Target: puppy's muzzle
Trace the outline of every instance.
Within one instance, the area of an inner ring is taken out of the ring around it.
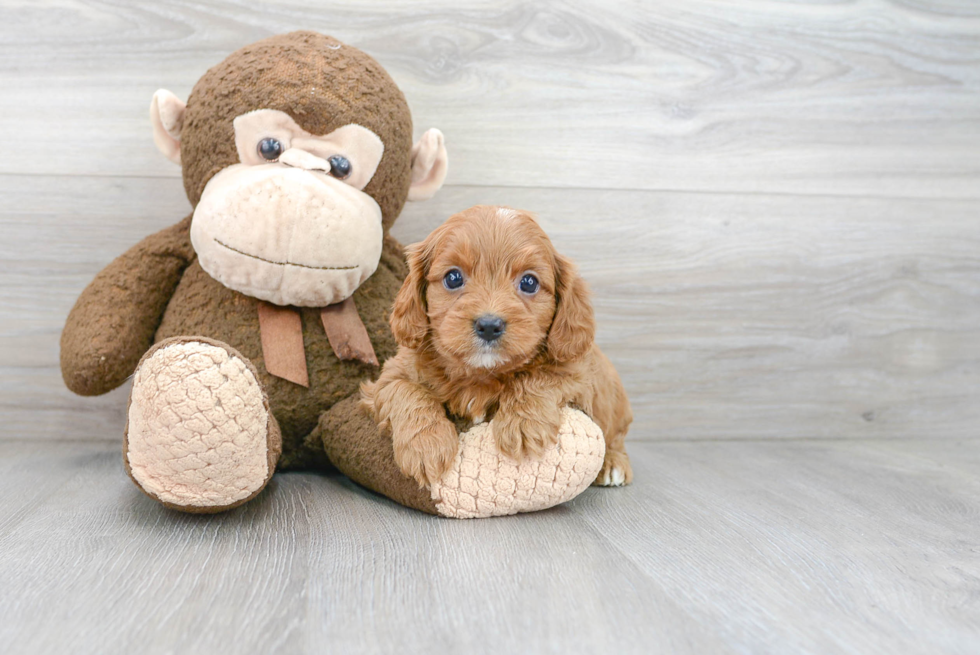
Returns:
[[[485,343],[491,344],[497,341],[506,331],[506,323],[501,317],[494,315],[485,315],[478,318],[474,321],[474,330],[477,336]]]

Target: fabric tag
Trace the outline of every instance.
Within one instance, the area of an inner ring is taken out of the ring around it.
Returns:
[[[353,298],[349,297],[344,301],[330,305],[321,309],[321,319],[327,336],[334,352],[340,360],[358,360],[364,363],[379,366],[378,361],[367,331],[357,311]]]
[[[263,301],[258,303],[258,310],[261,341],[266,370],[271,374],[308,388],[309,384],[303,337],[301,316],[297,308],[277,306]]]

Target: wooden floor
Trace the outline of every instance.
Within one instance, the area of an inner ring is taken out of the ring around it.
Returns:
[[[262,495],[247,506],[218,517],[180,515],[163,509],[140,493],[124,476],[117,446],[85,442],[0,444],[0,642],[5,653],[76,652],[81,653],[567,653],[976,653],[980,642],[980,444],[975,441],[798,441],[653,442],[632,444],[637,483],[625,489],[593,489],[554,510],[504,519],[461,521],[428,517],[369,494],[340,477],[282,473]]]
[[[970,0],[755,1],[344,1],[0,0],[0,403],[0,653],[603,652],[672,653],[980,653],[980,5]],[[637,483],[624,490],[591,490],[566,506],[531,516],[463,523],[429,518],[368,494],[340,477],[282,474],[256,502],[218,518],[169,513],[140,495],[123,473],[119,448],[128,388],[95,399],[73,397],[59,379],[58,338],[66,313],[91,276],[133,243],[189,213],[179,174],[153,147],[147,110],[153,91],[164,86],[184,98],[199,75],[234,49],[268,35],[300,28],[327,32],[374,55],[396,79],[412,106],[417,134],[434,125],[446,134],[451,163],[447,186],[433,201],[407,206],[393,232],[406,243],[419,239],[451,213],[480,202],[535,210],[560,249],[577,261],[594,290],[601,344],[622,374],[637,416],[629,442]]]

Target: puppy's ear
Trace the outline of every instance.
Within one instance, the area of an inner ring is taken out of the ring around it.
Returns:
[[[424,242],[410,246],[406,249],[409,272],[395,299],[392,309],[390,324],[394,338],[399,345],[414,349],[421,347],[428,329],[428,320],[425,297],[429,254],[431,249]]]
[[[578,275],[573,263],[563,256],[556,254],[556,312],[548,335],[547,346],[549,355],[558,362],[570,361],[582,356],[588,352],[594,342],[595,332],[594,312],[589,299],[589,292],[584,280]]]

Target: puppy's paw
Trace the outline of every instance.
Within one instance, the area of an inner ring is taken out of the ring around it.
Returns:
[[[516,460],[520,460],[524,456],[538,457],[543,454],[545,449],[557,443],[560,426],[560,415],[557,411],[555,417],[537,417],[531,418],[518,415],[498,412],[491,424],[494,436],[499,449],[504,454]]]
[[[628,455],[623,451],[606,450],[603,466],[598,475],[593,485],[610,487],[627,485],[633,481],[633,474]]]
[[[451,467],[458,450],[459,444],[458,434],[454,425],[444,418],[427,426],[413,434],[393,435],[394,456],[396,463],[404,474],[415,479],[422,486],[430,486],[440,479]]]

